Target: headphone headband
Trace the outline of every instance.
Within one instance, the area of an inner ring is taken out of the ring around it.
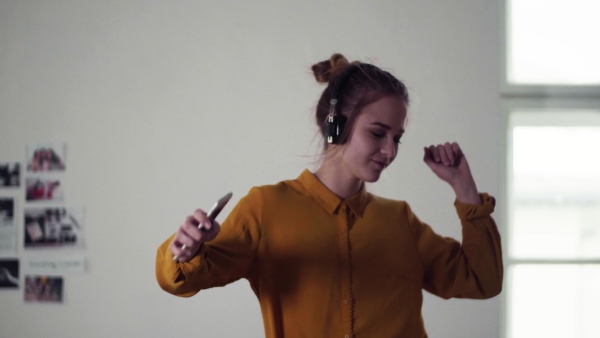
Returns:
[[[327,143],[334,144],[338,143],[342,133],[344,124],[346,120],[345,116],[336,113],[335,107],[338,101],[338,95],[347,78],[360,67],[356,64],[352,64],[335,78],[333,86],[332,95],[330,102],[330,112],[328,118],[327,117],[326,129]]]
[[[346,68],[341,74],[337,76],[334,82],[332,93],[331,104],[334,105],[337,103],[337,98],[342,87],[346,81],[347,78],[359,68],[359,65],[355,64],[352,64]]]

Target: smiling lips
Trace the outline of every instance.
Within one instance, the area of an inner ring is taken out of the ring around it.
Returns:
[[[384,161],[372,160],[373,164],[374,163],[378,170],[382,171],[382,170],[386,168],[388,164],[387,161],[383,162]]]

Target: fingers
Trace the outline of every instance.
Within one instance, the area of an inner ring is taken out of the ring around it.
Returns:
[[[425,162],[441,164],[445,166],[456,166],[459,162],[462,156],[462,152],[459,145],[455,142],[447,142],[443,144],[433,145],[424,148],[424,160]]]
[[[170,250],[179,262],[184,262],[189,260],[196,254],[202,243],[209,241],[215,238],[220,230],[220,225],[215,221],[211,221],[203,210],[197,209],[193,214],[187,217],[176,233],[173,241],[170,246]]]

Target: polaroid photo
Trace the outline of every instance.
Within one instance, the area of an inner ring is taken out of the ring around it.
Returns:
[[[24,245],[25,249],[38,247],[57,248],[61,247],[66,248],[84,248],[84,231],[83,226],[84,208],[48,207],[44,208],[26,208],[24,211]]]
[[[38,143],[38,144],[27,145],[27,170],[31,172],[47,172],[66,171],[66,143]]]
[[[0,164],[0,188],[6,188],[19,187],[21,174],[21,167],[20,163],[16,162],[4,162]]]
[[[19,261],[16,259],[0,259],[0,290],[8,288],[10,289],[19,288]]]
[[[0,256],[13,256],[17,254],[17,224],[15,216],[16,204],[14,197],[0,197]]]
[[[25,181],[26,191],[26,202],[47,201],[55,201],[60,202],[64,201],[64,194],[60,179],[40,177],[27,177]]]
[[[26,275],[24,283],[24,301],[30,303],[63,303],[64,285],[64,279],[60,276],[38,276]]]
[[[15,227],[15,220],[14,216],[15,212],[15,202],[13,197],[0,197],[0,228]]]

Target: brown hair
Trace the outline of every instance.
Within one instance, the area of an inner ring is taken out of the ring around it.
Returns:
[[[347,119],[339,141],[342,144],[347,142],[359,112],[367,105],[385,96],[397,96],[409,104],[409,96],[406,86],[391,74],[373,65],[356,61],[350,63],[342,54],[336,53],[326,60],[313,65],[312,70],[317,82],[327,85],[320,98],[317,105],[315,118],[322,135],[326,136],[326,120],[330,110],[334,84],[337,77],[351,65],[356,65],[357,70],[353,72],[345,79],[337,98],[336,113],[344,115]],[[324,143],[325,149],[328,143]]]

